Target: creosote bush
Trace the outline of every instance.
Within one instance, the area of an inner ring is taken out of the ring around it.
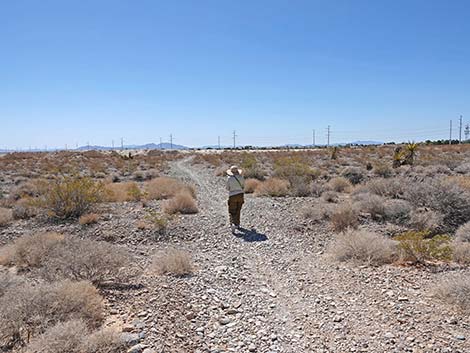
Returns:
[[[452,258],[452,249],[449,236],[445,235],[439,235],[431,236],[429,232],[423,231],[424,232],[408,231],[393,238],[398,241],[401,260],[406,262],[410,262],[414,264],[424,264],[429,261],[450,261]]]
[[[174,249],[169,249],[155,255],[152,261],[151,267],[151,271],[153,271],[160,275],[166,274],[176,276],[185,276],[193,273],[194,269],[193,267],[191,255],[187,252],[182,250]]]
[[[163,206],[164,211],[169,214],[174,214],[178,213],[185,214],[194,214],[198,212],[197,202],[189,192],[184,191],[178,193],[169,200],[166,201]]]
[[[64,281],[51,284],[38,284],[34,286],[23,284],[8,288],[0,300],[0,347],[11,347],[23,344],[31,337],[42,333],[46,328],[65,321],[77,319],[83,320],[88,328],[98,328],[103,321],[103,301],[97,290],[89,282],[78,282]]]
[[[363,230],[350,230],[337,236],[330,247],[329,251],[335,260],[340,261],[348,261],[371,265],[380,265],[394,262],[397,257],[396,242],[381,235]]]
[[[255,191],[255,196],[265,196],[280,197],[287,196],[289,192],[289,181],[277,178],[269,178],[259,184]]]
[[[347,167],[342,171],[341,175],[350,181],[350,183],[354,185],[358,184],[363,181],[365,177],[365,173],[364,172],[361,168],[355,167]]]
[[[452,255],[453,261],[459,264],[464,265],[470,265],[470,242],[466,242],[457,240],[453,242],[452,243]]]
[[[130,266],[130,255],[123,249],[110,243],[85,239],[81,239],[71,236],[66,236],[55,233],[44,233],[30,236],[24,236],[15,240],[12,244],[5,247],[1,253],[0,264],[17,267],[22,270],[29,270],[37,273],[42,277],[50,281],[60,279],[87,280],[98,286],[108,281],[121,282],[127,279],[126,269]]]
[[[103,184],[95,181],[87,177],[63,176],[47,182],[43,186],[40,192],[40,196],[37,198],[36,203],[40,208],[44,209],[49,217],[59,219],[76,218],[89,211],[95,203],[101,202],[104,198],[104,191]]]

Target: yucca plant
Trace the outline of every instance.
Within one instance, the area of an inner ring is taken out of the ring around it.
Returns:
[[[405,147],[406,153],[405,159],[403,164],[412,165],[413,165],[417,154],[418,144],[414,142],[408,142]]]

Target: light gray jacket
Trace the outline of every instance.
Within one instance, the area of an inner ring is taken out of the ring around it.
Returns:
[[[233,195],[243,194],[244,192],[245,181],[243,176],[239,175],[228,176],[226,187],[229,192],[229,196],[235,196]]]

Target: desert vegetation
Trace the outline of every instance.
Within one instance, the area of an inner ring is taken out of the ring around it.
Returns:
[[[329,149],[245,151],[241,150],[174,152],[151,151],[132,153],[94,152],[15,153],[0,157],[0,349],[9,352],[122,352],[147,347],[164,352],[166,341],[183,351],[196,351],[208,343],[217,348],[223,343],[233,351],[288,351],[296,327],[309,327],[318,339],[299,334],[295,351],[318,351],[333,344],[325,333],[347,324],[356,336],[367,337],[366,328],[378,323],[397,337],[413,336],[414,349],[426,349],[427,339],[412,334],[403,312],[411,313],[414,327],[427,333],[437,325],[445,325],[447,332],[469,333],[463,324],[468,311],[468,281],[470,258],[470,148],[466,146],[430,146],[412,143],[399,146],[338,147]],[[228,230],[225,172],[233,163],[242,167],[246,180],[241,229],[234,237]],[[468,341],[448,337],[434,345],[464,352]],[[249,325],[261,317],[267,318],[262,324],[279,339],[266,334],[247,335]],[[391,340],[379,336],[366,342],[373,349],[382,352]],[[292,315],[285,324],[275,313],[283,311]],[[347,343],[342,350],[358,349]],[[368,303],[378,304],[373,314]],[[248,337],[246,343],[238,341],[239,336]],[[336,307],[333,312],[329,306],[334,300]],[[370,325],[357,325],[359,319]],[[400,322],[404,330],[391,323]]]

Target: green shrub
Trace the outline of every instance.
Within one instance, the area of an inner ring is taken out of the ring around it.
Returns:
[[[78,218],[83,214],[89,212],[92,207],[95,203],[100,202],[104,199],[104,191],[103,184],[95,181],[88,177],[63,176],[54,180],[46,182],[43,186],[39,196],[36,201],[37,206],[45,210],[47,215],[53,218],[59,219]]]
[[[394,237],[395,240],[399,241],[400,254],[403,261],[424,264],[428,261],[450,261],[452,258],[451,238],[446,235],[436,235],[430,238],[430,233],[426,231],[419,232],[415,231],[409,231]]]

